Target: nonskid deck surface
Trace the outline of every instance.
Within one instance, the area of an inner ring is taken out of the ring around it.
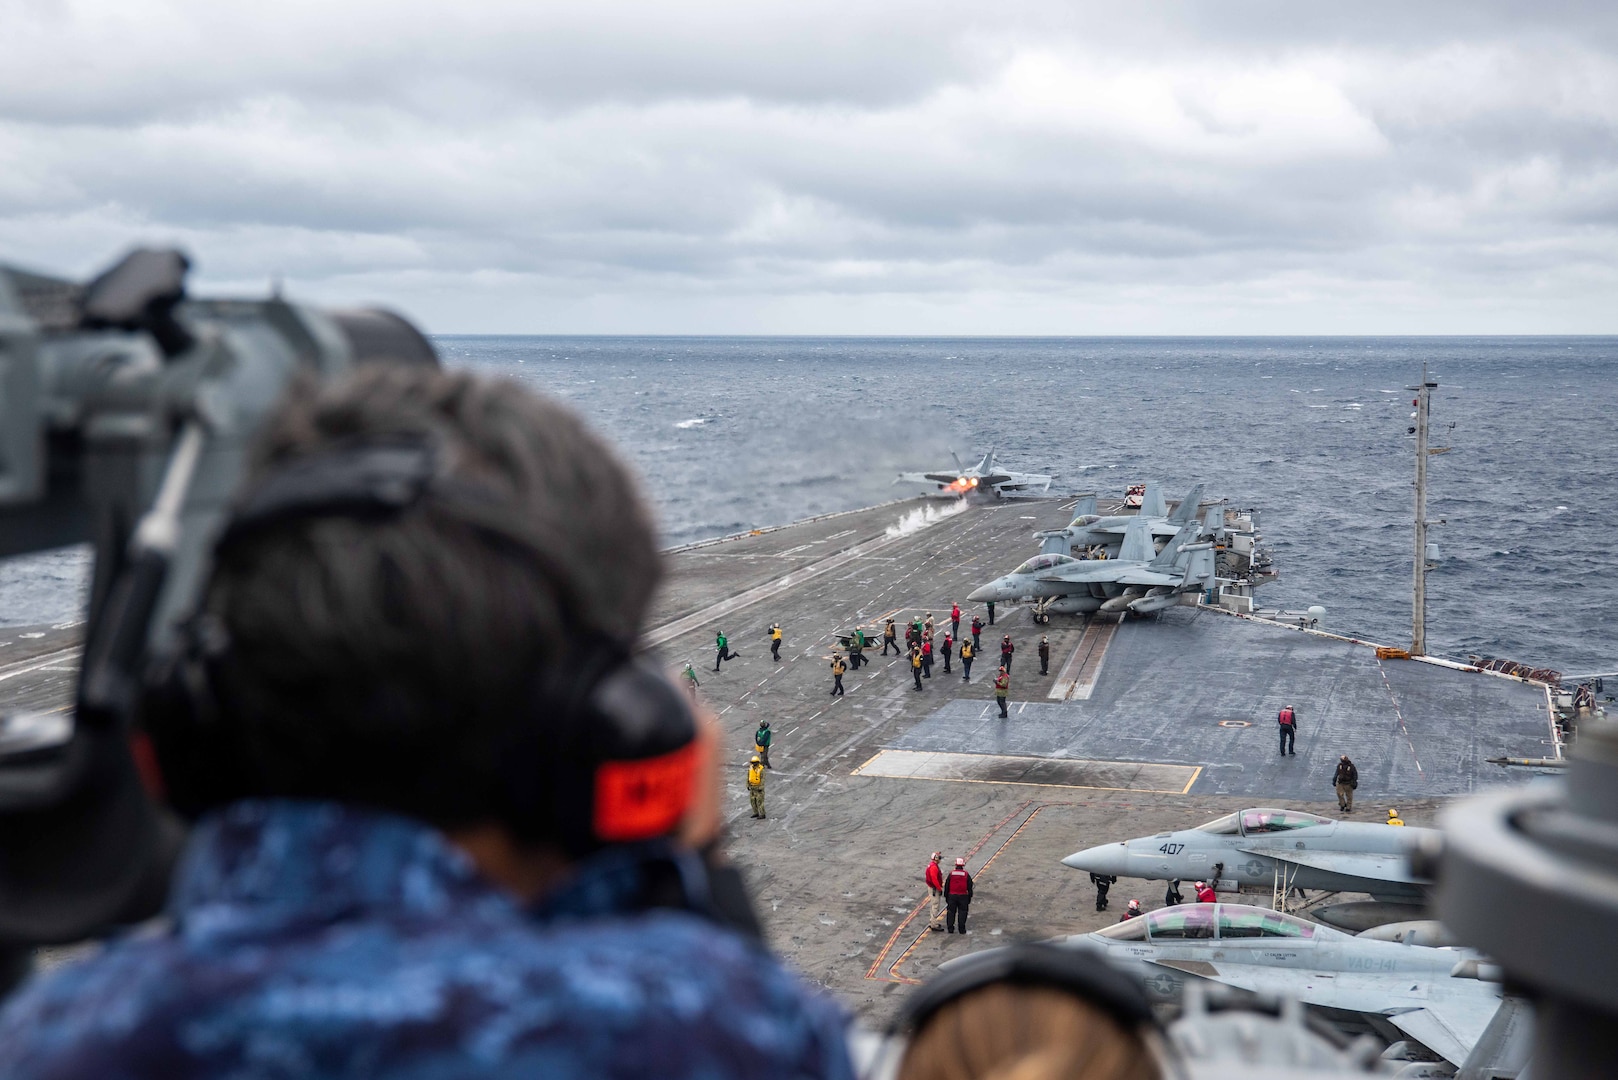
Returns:
[[[1358,819],[1380,818],[1391,803],[1412,823],[1430,823],[1441,797],[1510,779],[1481,760],[1501,754],[1543,754],[1548,731],[1540,691],[1508,680],[1400,661],[1377,662],[1372,648],[1220,614],[1180,609],[1111,629],[1060,616],[1037,628],[1025,608],[1000,606],[969,684],[940,666],[916,693],[906,660],[871,650],[872,665],[845,675],[846,697],[831,697],[834,637],[858,624],[932,615],[941,635],[952,600],[963,600],[963,628],[982,607],[964,603],[966,592],[1037,552],[1033,531],[1066,524],[1072,503],[1050,498],[975,505],[906,536],[884,535],[920,503],[885,507],[675,553],[652,622],[658,651],[672,668],[689,658],[702,681],[700,696],[720,715],[732,768],[726,792],[730,847],[757,892],[773,942],[796,966],[875,1022],[891,1016],[905,984],[926,977],[940,961],[1003,941],[1096,929],[1113,921],[1131,896],[1152,910],[1164,901],[1161,883],[1119,882],[1109,911],[1096,913],[1088,877],[1061,867],[1060,857],[1090,844],[1196,825],[1245,805],[1281,804],[1338,816],[1330,775],[1338,753],[1361,761]],[[928,929],[921,875],[930,850],[966,857],[978,880],[972,935],[951,937]],[[749,818],[742,770],[762,718],[775,730],[765,822]],[[990,683],[1002,633],[1015,639],[1010,720],[999,721]],[[1277,755],[1274,716],[1287,698],[1303,722],[1296,758]],[[717,628],[743,656],[713,672]],[[771,661],[765,631],[776,620],[784,626],[783,662]],[[1042,632],[1051,640],[1050,676],[1039,677],[1036,645]],[[729,607],[743,587],[760,598]]]

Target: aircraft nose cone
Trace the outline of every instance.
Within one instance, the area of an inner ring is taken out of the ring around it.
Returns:
[[[1100,875],[1113,875],[1124,876],[1128,869],[1128,854],[1126,842],[1118,842],[1094,847],[1071,854],[1061,860],[1064,865],[1074,869]]]
[[[998,599],[998,581],[980,587],[969,593],[967,599],[971,602],[981,603]]]

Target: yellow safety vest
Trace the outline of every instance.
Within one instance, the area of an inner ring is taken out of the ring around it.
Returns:
[[[782,631],[777,627],[772,629],[771,634],[772,640],[781,640],[782,636]]]
[[[750,764],[748,768],[747,784],[749,788],[760,789],[764,786],[764,769],[762,764]]]

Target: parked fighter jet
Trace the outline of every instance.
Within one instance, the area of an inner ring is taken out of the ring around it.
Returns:
[[[1284,913],[1244,905],[1188,904],[1165,908],[1097,931],[1057,940],[1063,947],[1095,951],[1120,967],[1134,972],[1152,996],[1177,1001],[1185,982],[1196,978],[1383,1020],[1459,1067],[1465,1062],[1503,1001],[1498,969],[1474,951],[1359,938]]]
[[[1139,615],[1161,610],[1178,602],[1179,593],[1211,587],[1216,580],[1212,544],[1197,542],[1203,525],[1193,521],[1182,526],[1161,552],[1153,554],[1150,521],[1136,518],[1126,530],[1119,558],[1086,560],[1063,554],[1040,554],[1007,574],[969,593],[972,602],[1007,601],[1030,597],[1040,600],[1034,610],[1035,621],[1046,622],[1051,614],[1133,611]]]
[[[1429,880],[1412,874],[1406,854],[1425,838],[1437,839],[1437,830],[1413,827],[1393,828],[1383,824],[1339,821],[1296,810],[1258,808],[1235,812],[1196,828],[1102,845],[1071,854],[1062,860],[1065,866],[1090,873],[1157,880],[1207,880],[1236,885],[1366,892],[1381,901],[1423,900]]]
[[[1140,510],[1134,515],[1098,516],[1095,496],[1085,496],[1075,507],[1075,513],[1069,525],[1062,529],[1037,532],[1033,535],[1042,542],[1041,552],[1047,554],[1068,554],[1074,550],[1083,552],[1098,546],[1106,547],[1117,544],[1133,522],[1144,520],[1150,524],[1153,537],[1173,537],[1186,524],[1195,520],[1205,485],[1197,484],[1176,507],[1172,514],[1167,513],[1160,483],[1146,484],[1146,493]]]
[[[1052,481],[1052,475],[1017,473],[995,468],[995,453],[992,449],[975,465],[967,466],[952,452],[956,469],[922,473],[901,473],[894,482],[934,483],[940,491],[956,494],[966,494],[973,491],[991,491],[997,496],[1010,492],[1047,491]]]

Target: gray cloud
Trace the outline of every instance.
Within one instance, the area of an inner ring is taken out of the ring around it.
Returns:
[[[264,9],[214,3],[0,3],[0,258],[86,273],[131,241],[180,241],[195,253],[208,288],[255,289],[283,274],[297,295],[325,302],[388,299],[440,331],[1076,333],[1137,332],[1612,332],[1618,246],[1618,18],[1603,5],[1382,4],[1343,9],[1243,3],[1154,6],[1148,15],[1108,5],[818,4],[287,3]]]

